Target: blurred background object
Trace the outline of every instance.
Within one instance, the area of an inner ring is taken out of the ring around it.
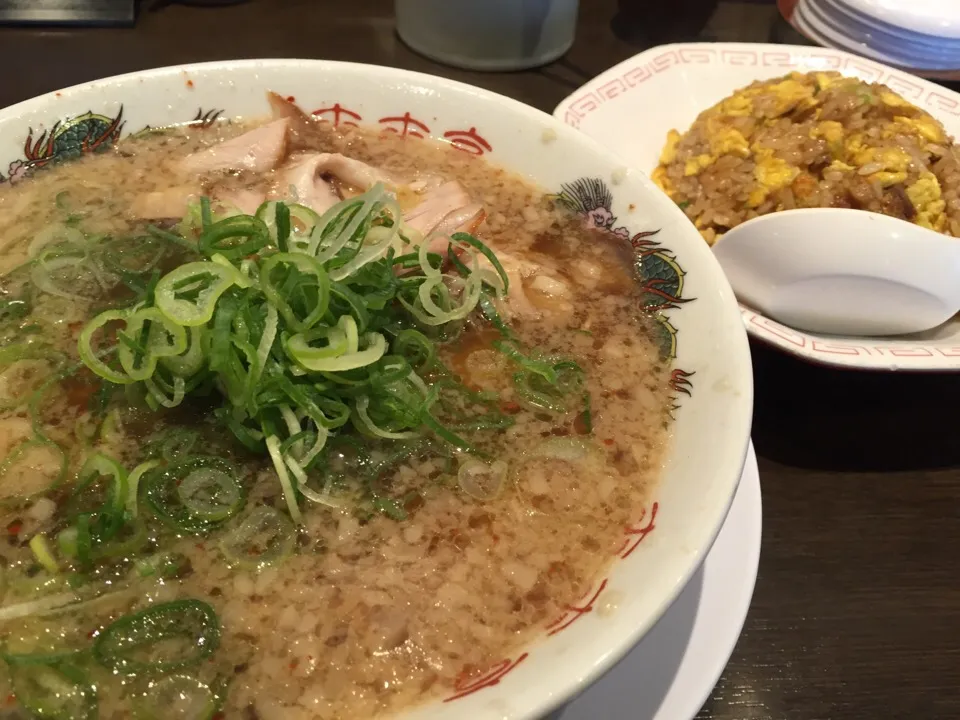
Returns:
[[[190,6],[209,7],[232,5],[242,4],[250,0],[159,0],[154,4],[157,6],[177,4]]]
[[[719,0],[667,0],[660,2],[650,2],[646,0],[618,0],[617,12],[611,24],[614,33],[621,39],[632,44],[647,46],[670,42],[697,40],[719,5]]]
[[[134,24],[136,18],[137,0],[0,0],[0,25],[54,25],[129,26]]]
[[[925,77],[960,80],[960,4],[953,0],[917,0],[898,2],[879,0],[780,0],[779,7],[784,17],[801,33],[813,43],[854,53]]]
[[[579,0],[395,0],[397,31],[402,41],[415,51],[429,58],[455,67],[489,71],[520,70],[544,65],[562,56],[573,43],[578,13]]]

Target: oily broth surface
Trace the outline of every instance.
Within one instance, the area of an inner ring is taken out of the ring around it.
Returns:
[[[470,384],[497,391],[517,422],[507,432],[500,458],[514,470],[507,488],[493,501],[479,502],[465,496],[439,460],[412,461],[400,466],[391,478],[391,494],[417,489],[422,499],[403,523],[379,516],[363,524],[351,513],[307,505],[299,553],[258,573],[228,568],[213,538],[183,538],[176,547],[190,558],[192,573],[150,589],[149,596],[117,597],[76,617],[77,628],[97,627],[148,602],[194,597],[211,603],[221,618],[222,640],[215,659],[232,677],[224,717],[296,720],[370,717],[400,709],[434,695],[449,694],[455,681],[478,674],[511,654],[595,586],[623,539],[623,530],[649,501],[669,434],[667,370],[658,358],[623,249],[607,236],[583,229],[579,220],[516,175],[445,145],[356,131],[335,139],[339,151],[408,178],[431,175],[458,179],[487,210],[487,220],[476,235],[496,248],[547,267],[569,284],[572,294],[558,300],[528,285],[529,299],[545,313],[537,320],[513,319],[512,327],[529,345],[575,358],[585,369],[593,403],[593,434],[600,451],[585,473],[561,460],[531,457],[529,452],[558,437],[577,436],[576,416],[554,417],[521,410],[513,400],[507,361],[488,347],[493,335],[472,329],[441,351],[441,359]],[[4,272],[25,259],[25,241],[55,219],[54,198],[63,190],[88,213],[84,228],[121,233],[133,227],[125,212],[138,193],[175,184],[173,160],[192,149],[240,131],[242,126],[221,125],[208,129],[149,136],[121,143],[118,149],[36,174],[31,180],[0,192],[0,239]],[[48,412],[50,436],[69,449],[73,470],[83,453],[72,430],[87,414],[66,388],[54,395]],[[284,505],[269,461],[245,466],[251,501]],[[29,508],[7,512],[2,522],[24,525],[1,553],[10,565],[29,562],[29,551],[20,544],[38,525]],[[131,424],[120,441],[105,449],[130,466],[139,460],[139,441],[155,426]],[[24,413],[0,414],[0,448],[5,452],[30,432]],[[123,687],[105,682],[101,690],[100,717],[129,718]],[[87,313],[64,302],[63,313],[50,330],[68,348]],[[43,469],[43,457],[31,466]]]

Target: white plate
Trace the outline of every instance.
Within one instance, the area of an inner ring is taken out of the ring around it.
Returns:
[[[756,580],[761,546],[762,515],[761,488],[756,456],[751,443],[738,490],[724,525],[705,561],[664,616],[629,654],[584,693],[545,720],[681,720],[695,716],[711,693],[734,649],[748,612]]]
[[[960,39],[940,38],[911,31],[897,26],[891,25],[861,13],[850,7],[842,0],[818,0],[818,4],[822,10],[835,20],[838,25],[854,27],[863,32],[873,33],[876,40],[886,40],[898,46],[912,46],[934,54],[955,53],[960,50]]]
[[[960,38],[960,3],[954,0],[843,0],[844,4],[886,23],[924,34],[948,38]]]
[[[814,0],[800,0],[796,6],[793,16],[793,23],[801,33],[823,46],[849,51],[895,67],[924,72],[956,72],[960,66],[960,55],[925,55],[917,44],[909,43],[902,47],[873,37],[869,34],[860,34],[853,27],[829,24],[829,19],[824,16],[821,6]]]
[[[673,127],[685,132],[700,112],[751,81],[775,78],[791,71],[834,70],[886,85],[940,120],[952,136],[960,136],[960,94],[903,72],[845,52],[824,48],[766,44],[719,43],[689,43],[660,46],[639,54],[604,72],[563,100],[554,111],[555,116],[612,148],[627,162],[648,173],[656,167],[667,131]],[[957,319],[926,333],[895,338],[871,338],[816,335],[789,328],[746,307],[740,307],[747,330],[752,336],[809,361],[829,365],[878,370],[942,371],[960,369],[960,323]]]
[[[801,0],[777,0],[778,7],[782,15],[795,30],[813,43],[842,50],[851,50],[858,55],[863,55],[884,63],[890,68],[896,68],[906,73],[935,80],[955,82],[960,81],[960,68],[944,69],[935,63],[933,68],[920,67],[918,62],[898,62],[879,53],[895,49],[893,45],[879,40],[871,45],[870,52],[864,52],[862,43],[854,49],[845,44],[834,43],[812,29],[801,7]],[[909,39],[906,46],[912,49],[920,49],[924,44]],[[940,47],[944,50],[948,49],[947,43],[957,42],[951,39],[943,39]],[[914,34],[919,38],[923,35]]]

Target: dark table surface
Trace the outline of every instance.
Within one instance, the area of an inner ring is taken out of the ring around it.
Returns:
[[[754,602],[734,656],[699,718],[753,720],[960,719],[960,439],[954,410],[960,408],[960,375],[915,375],[842,371],[807,365],[760,344],[752,344],[757,393],[753,435],[759,459],[764,505],[763,548]],[[619,21],[617,0],[583,0],[576,43],[564,59],[536,71],[484,74],[453,70],[414,55],[394,36],[391,0],[252,0],[227,7],[187,7],[166,2],[143,3],[135,29],[48,29],[0,28],[0,107],[65,86],[104,76],[170,64],[241,57],[298,57],[335,59],[391,65],[455,78],[503,93],[549,112],[570,91],[612,65],[649,46],[673,40],[803,42],[779,17],[773,1],[732,2],[709,0],[622,0]]]

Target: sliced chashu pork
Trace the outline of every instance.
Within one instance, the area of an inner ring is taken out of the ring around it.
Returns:
[[[457,232],[475,233],[486,216],[482,206],[474,202],[464,188],[457,181],[449,181],[426,191],[421,202],[404,215],[405,224],[420,233],[428,243],[430,252],[445,252],[449,242],[448,237]]]
[[[132,202],[131,211],[135,218],[150,220],[156,220],[170,218],[180,218],[186,213],[190,203],[196,201],[202,194],[197,184],[181,185],[141,194]]]
[[[274,92],[267,93],[272,116],[276,119],[284,119],[288,121],[288,133],[289,151],[294,152],[334,152],[342,148],[343,136],[334,125],[306,113],[297,105]]]
[[[201,191],[198,185],[182,185],[142,194],[132,202],[131,211],[134,217],[145,220],[156,220],[180,218],[186,214],[190,204],[196,202],[202,195],[209,195],[215,208],[230,213],[254,214],[265,199],[265,193],[261,190],[241,188],[236,189],[219,186],[208,192]]]
[[[257,174],[267,172],[275,168],[286,154],[288,121],[282,118],[183,158],[177,165],[182,175],[190,177],[228,170],[245,170]],[[130,211],[138,218],[147,219],[175,218],[183,216],[189,204],[201,196],[201,182],[197,179],[185,184],[143,194],[134,200]],[[253,204],[251,191],[220,190],[213,193],[215,200],[220,200],[221,204],[246,212],[252,206],[254,212],[259,203]]]
[[[552,314],[557,312],[568,313],[573,310],[569,300],[571,289],[569,284],[549,264],[531,261],[491,246],[487,243],[496,256],[509,280],[507,296],[506,312],[507,316],[524,316],[530,318],[539,318],[543,313]],[[486,257],[480,256],[479,261],[481,266],[491,271],[497,272]],[[536,304],[532,301],[525,286],[524,282],[535,294]]]
[[[285,156],[287,149],[287,133],[289,121],[284,118],[266,124],[234,138],[222,142],[186,157],[180,163],[181,172],[203,174],[226,170],[244,170],[256,173],[265,173],[275,168]]]
[[[251,188],[229,188],[219,187],[212,190],[211,197],[213,203],[221,209],[230,212],[237,212],[247,215],[254,215],[266,198],[266,192]]]
[[[348,187],[358,191],[366,191],[378,182],[393,184],[394,179],[385,172],[360,161],[337,153],[311,153],[294,156],[279,170],[271,196],[280,199],[290,199],[293,195],[298,202],[309,207],[320,214],[341,200],[341,195],[326,178],[335,178],[341,186]]]
[[[341,200],[332,186],[323,179],[321,167],[325,156],[321,154],[308,154],[292,158],[279,170],[275,186],[270,193],[272,197],[287,199],[295,198],[297,202],[308,207],[321,214]]]
[[[475,230],[485,217],[483,206],[476,204],[458,181],[449,181],[425,192],[421,202],[405,214],[404,219],[407,225],[415,229],[425,237],[435,234],[449,235],[460,230],[469,232]]]

